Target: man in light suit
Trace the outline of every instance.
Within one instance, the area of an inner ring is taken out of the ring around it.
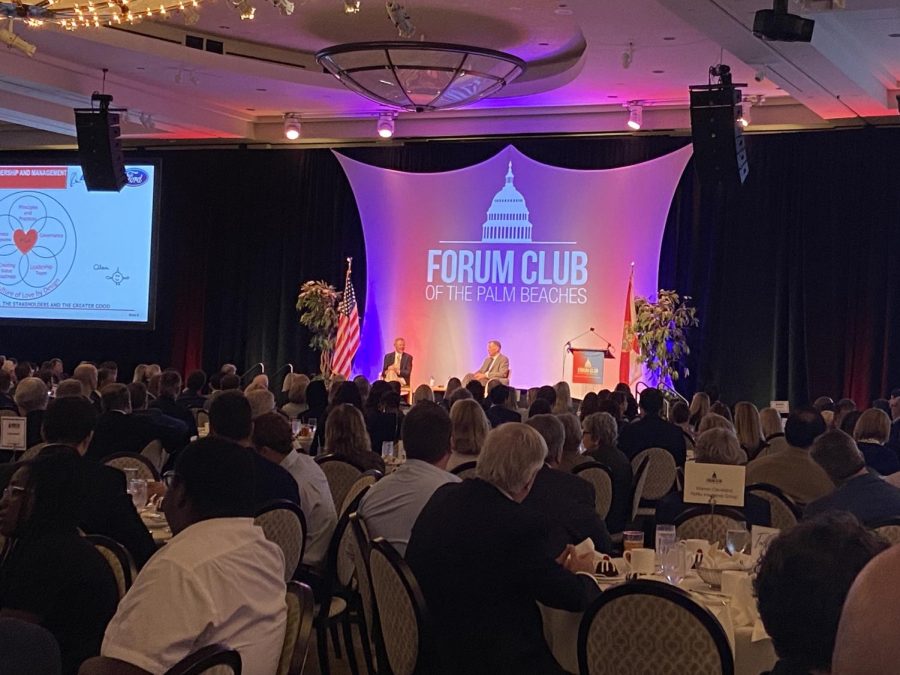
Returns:
[[[501,343],[496,340],[492,340],[487,343],[488,355],[483,362],[481,366],[474,375],[474,379],[484,384],[491,380],[496,379],[505,385],[509,385],[509,359],[501,353]]]
[[[383,362],[382,375],[382,379],[393,380],[399,379],[401,385],[410,386],[413,357],[405,352],[405,341],[401,336],[394,340],[394,351],[385,355]]]

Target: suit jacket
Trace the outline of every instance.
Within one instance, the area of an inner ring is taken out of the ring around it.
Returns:
[[[657,447],[668,450],[673,456],[677,466],[684,466],[686,459],[686,452],[685,439],[681,429],[656,415],[649,415],[627,425],[622,429],[618,442],[618,446],[630,461],[641,451],[648,448]]]
[[[589,458],[599,462],[610,468],[612,474],[613,488],[613,499],[606,520],[608,531],[617,533],[623,531],[627,526],[631,518],[632,500],[631,490],[633,477],[633,470],[630,462],[622,452],[614,446],[601,446],[588,453]]]
[[[522,422],[521,415],[517,412],[500,405],[492,405],[486,412],[487,417],[491,424],[492,428],[495,428],[506,422]]]
[[[189,437],[196,436],[197,432],[196,422],[192,413],[185,407],[177,403],[175,399],[168,397],[160,396],[148,406],[151,409],[157,409],[167,416],[182,421],[187,427]]]
[[[407,353],[404,352],[401,356],[400,365],[400,377],[406,381],[407,386],[411,385],[411,376],[413,357]],[[393,351],[384,356],[382,372],[380,373],[383,379],[386,375],[386,371],[394,362],[395,356],[395,352]]]
[[[508,498],[492,485],[478,478],[442,486],[435,492],[415,522],[405,557],[420,585],[435,626],[439,667],[431,672],[478,674],[531,674],[562,673],[544,641],[538,603],[575,612],[584,611],[600,591],[591,576],[571,574],[549,555],[549,522],[540,514]]]
[[[822,468],[812,460],[807,450],[788,445],[781,451],[758,458],[748,463],[746,471],[746,483],[750,485],[756,483],[769,483],[779,488],[790,498],[800,504],[808,504],[834,491],[834,485]]]
[[[99,462],[109,455],[120,452],[140,453],[147,444],[156,439],[161,440],[167,451],[173,453],[181,449],[187,442],[187,431],[183,424],[176,420],[178,428],[155,423],[151,416],[135,414],[126,414],[115,411],[109,411],[101,415],[98,419],[93,438],[86,454],[86,458]]]
[[[596,511],[596,495],[591,484],[575,475],[544,466],[537,474],[531,490],[522,504],[542,514],[554,524],[551,534],[551,550],[547,552],[554,557],[558,556],[568,543],[575,545],[589,537],[594,541],[595,549],[607,553],[611,552],[612,544],[605,522]]]
[[[900,516],[900,490],[887,482],[879,475],[868,470],[865,474],[849,480],[838,487],[831,493],[809,504],[804,511],[803,518],[807,519],[821,513],[829,511],[846,511],[852,513],[865,526],[874,526],[885,520]]]
[[[496,357],[486,357],[481,366],[477,372],[487,375],[489,379],[499,379],[503,384],[508,385],[509,381],[510,369],[508,357],[499,352]],[[492,369],[490,363],[496,358]]]

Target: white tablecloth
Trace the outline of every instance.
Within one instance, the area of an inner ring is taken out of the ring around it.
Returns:
[[[772,669],[777,660],[771,640],[761,631],[761,625],[751,626],[734,626],[728,609],[718,598],[710,597],[708,602],[701,595],[693,595],[717,617],[725,630],[734,649],[735,675],[755,675]],[[543,622],[544,637],[551,651],[559,664],[570,673],[578,673],[577,644],[579,628],[583,614],[550,608],[539,604]],[[699,579],[689,577],[681,585],[687,589],[706,587]]]

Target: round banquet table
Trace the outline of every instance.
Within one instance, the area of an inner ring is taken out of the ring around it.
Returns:
[[[773,668],[777,659],[771,639],[764,632],[759,622],[753,626],[733,626],[727,607],[723,607],[721,599],[711,596],[691,594],[696,600],[707,607],[713,613],[723,626],[734,649],[735,675],[758,675]],[[584,613],[550,608],[539,603],[543,624],[544,637],[554,657],[562,668],[571,673],[578,673],[577,643],[579,628]],[[706,587],[697,577],[685,579],[680,586],[686,590],[700,589]],[[650,577],[654,580],[664,581],[663,577]]]

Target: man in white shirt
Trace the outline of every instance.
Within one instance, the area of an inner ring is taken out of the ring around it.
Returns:
[[[240,652],[245,675],[273,675],[276,671],[286,630],[286,613],[283,554],[277,545],[268,541],[250,517],[253,505],[252,458],[245,449],[222,438],[209,437],[193,443],[179,454],[163,506],[174,537],[147,563],[122,601],[106,630],[100,656],[85,662],[79,675],[161,675],[186,656],[203,647],[218,643]]]
[[[487,356],[478,370],[474,375],[474,379],[484,384],[491,380],[496,379],[505,385],[509,385],[509,380],[510,370],[508,357],[501,353],[501,343],[497,340],[492,340],[487,343]]]
[[[300,495],[300,501],[307,524],[306,543],[301,563],[313,567],[321,567],[325,561],[329,544],[337,522],[337,515],[330,488],[325,474],[313,458],[293,449],[290,422],[281,413],[268,413],[255,419],[252,438],[254,446],[259,454],[288,471],[296,481]]]
[[[410,386],[413,357],[405,352],[405,340],[401,337],[397,337],[394,342],[394,351],[385,355],[383,362],[382,374],[382,378],[389,381],[400,381],[402,386]]]
[[[395,472],[376,482],[363,497],[357,511],[363,519],[372,538],[384,537],[404,556],[412,528],[419,514],[434,492],[444,484],[461,482],[458,477],[446,471],[450,453],[451,422],[448,413],[437,404],[425,401],[415,405],[405,416],[401,434],[407,460]]]

